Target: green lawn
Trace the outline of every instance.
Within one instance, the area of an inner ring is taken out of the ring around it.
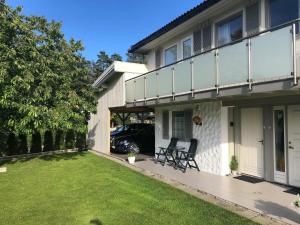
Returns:
[[[81,225],[90,224],[94,225],[107,224],[115,225],[122,224],[134,225],[151,224],[155,225],[164,224],[185,224],[189,225],[225,224],[231,225],[238,224],[254,224],[248,220],[218,207],[198,199],[188,194],[140,174],[109,160],[87,153],[67,154],[59,156],[45,157],[8,163],[4,164],[8,168],[8,172],[0,175],[0,224],[7,225],[67,225]]]

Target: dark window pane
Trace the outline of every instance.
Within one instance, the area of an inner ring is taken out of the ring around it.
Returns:
[[[172,136],[178,138],[182,140],[185,139],[185,121],[184,112],[173,112],[173,123]]]
[[[275,140],[275,154],[276,166],[276,170],[281,172],[285,172],[285,143],[284,138],[285,138],[284,119],[284,111],[282,110],[275,110],[274,115],[274,120]]]
[[[192,43],[191,39],[189,39],[183,42],[183,59],[190,57],[192,54]]]
[[[290,21],[298,18],[299,12],[299,6],[298,0],[270,0],[269,4],[270,12],[270,26],[272,27],[277,26]]]
[[[211,48],[212,36],[212,32],[210,24],[209,26],[208,26],[204,28],[203,29],[203,50],[206,51],[204,50],[209,50]]]
[[[173,63],[177,61],[177,45],[174,46],[169,48],[165,50],[165,65],[168,65]]]
[[[260,22],[259,17],[260,19],[259,12],[259,2],[257,2],[252,5],[248,6],[246,9],[246,30],[248,35],[254,34],[258,32],[259,32],[259,24]]]
[[[222,23],[218,25],[218,39],[217,37],[218,42],[218,46],[220,46],[231,42],[242,38],[243,36],[243,23],[242,16],[239,16],[232,19]]]

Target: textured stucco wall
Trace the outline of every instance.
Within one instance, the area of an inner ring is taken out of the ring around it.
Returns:
[[[229,157],[228,146],[228,108],[222,107],[220,102],[210,102],[208,103],[201,103],[197,104],[181,105],[162,107],[156,107],[155,110],[156,115],[155,132],[155,138],[156,152],[159,146],[167,146],[170,140],[164,140],[162,137],[162,112],[165,110],[169,110],[169,137],[172,137],[172,111],[179,111],[187,109],[193,109],[193,115],[200,115],[203,119],[203,125],[199,126],[193,125],[193,138],[197,138],[199,142],[196,159],[199,166],[200,170],[219,175],[225,175],[229,173],[229,162],[228,155]],[[190,143],[186,142],[179,142],[177,146],[182,146],[188,149]]]

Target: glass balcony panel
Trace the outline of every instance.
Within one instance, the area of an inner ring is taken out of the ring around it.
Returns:
[[[157,97],[157,83],[156,76],[157,78],[156,72],[152,72],[146,75],[146,98],[153,98]]]
[[[290,26],[285,28],[264,34],[254,38],[251,41],[251,69],[252,73],[253,81],[259,81],[272,80],[278,78],[290,77],[293,70],[293,51],[291,27]]]
[[[196,91],[205,89],[214,88],[215,86],[215,67],[216,69],[215,62],[215,52],[213,51],[208,53],[197,56],[194,59],[194,88]]]
[[[126,81],[126,102],[133,102],[134,100],[135,87],[135,83],[133,79],[132,80]]]
[[[145,90],[144,80],[144,76],[142,76],[135,79],[136,80],[135,87],[135,99],[138,100],[144,100]]]
[[[158,95],[161,97],[169,95],[172,95],[172,68],[174,67],[167,67],[162,69],[156,72],[158,72],[159,73],[157,79],[158,91]]]
[[[186,60],[184,61],[177,63],[179,64],[174,65],[174,72],[175,90],[175,94],[178,94],[187,92],[191,91],[191,67],[190,60]]]
[[[247,82],[248,76],[248,52],[247,41],[243,41],[243,42],[232,45],[219,49],[219,57],[218,61],[219,69],[219,82],[220,86],[225,86],[244,83]]]

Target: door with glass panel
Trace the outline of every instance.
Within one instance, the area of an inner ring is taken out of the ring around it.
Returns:
[[[283,183],[285,184],[287,182],[286,177],[286,144],[285,139],[286,141],[285,122],[285,108],[283,107],[274,107],[273,112],[273,121],[274,127],[273,125],[274,132],[273,130],[274,144],[274,181],[276,182]]]

